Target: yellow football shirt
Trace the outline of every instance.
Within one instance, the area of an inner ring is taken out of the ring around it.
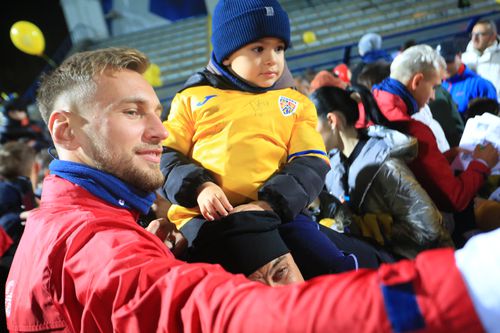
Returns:
[[[317,117],[315,107],[307,97],[290,88],[274,90],[259,94],[230,90],[223,90],[208,86],[190,87],[175,96],[169,116],[164,124],[170,134],[163,144],[180,152],[210,171],[233,206],[256,200],[258,189],[277,171],[286,163],[299,156],[317,156],[328,162],[323,141],[316,129]],[[198,208],[188,208],[173,204],[168,213],[169,219],[180,227],[192,218],[200,214]]]

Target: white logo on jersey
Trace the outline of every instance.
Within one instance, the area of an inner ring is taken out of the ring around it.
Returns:
[[[280,110],[284,116],[289,116],[295,113],[299,103],[298,102],[294,100],[284,96],[280,96],[278,101]]]

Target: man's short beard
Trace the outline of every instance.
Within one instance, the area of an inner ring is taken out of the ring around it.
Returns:
[[[144,171],[137,168],[131,168],[128,170],[122,170],[125,171],[121,175],[114,173],[117,177],[138,189],[142,190],[146,192],[152,192],[157,190],[163,185],[164,181],[164,177],[159,168],[150,168],[149,172]],[[107,171],[111,173],[113,172]]]
[[[152,166],[147,170],[145,170],[134,167],[133,162],[133,155],[129,158],[125,159],[121,156],[115,156],[105,147],[100,142],[92,141],[92,156],[96,168],[100,170],[111,174],[119,178],[130,185],[140,190],[147,192],[155,191],[163,185],[164,181],[164,177],[159,168],[159,166]]]

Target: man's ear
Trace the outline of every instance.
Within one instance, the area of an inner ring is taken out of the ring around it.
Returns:
[[[70,118],[71,114],[67,111],[62,110],[58,110],[53,112],[49,118],[48,127],[55,145],[59,146],[68,150],[72,150],[77,148],[78,144],[72,128],[70,122]]]
[[[414,75],[410,80],[408,87],[410,91],[415,91],[425,78],[423,73],[418,73]]]

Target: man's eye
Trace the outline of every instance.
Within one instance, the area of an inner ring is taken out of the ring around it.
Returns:
[[[124,111],[125,114],[131,116],[138,116],[139,114],[140,113],[136,110],[128,110]]]
[[[278,282],[284,279],[285,277],[288,273],[288,268],[289,267],[285,266],[280,268],[276,271],[275,271],[272,277],[272,278],[274,282]]]

